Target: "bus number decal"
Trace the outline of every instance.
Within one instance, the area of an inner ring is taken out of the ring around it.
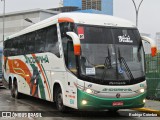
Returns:
[[[78,35],[80,39],[84,39],[84,28],[82,27],[78,27]]]

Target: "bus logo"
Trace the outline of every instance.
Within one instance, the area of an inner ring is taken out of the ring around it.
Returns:
[[[31,63],[29,64],[38,63],[49,63],[49,60],[47,55],[43,56],[39,56],[33,57],[34,56],[28,57],[26,55],[25,59],[26,57],[26,63]]]
[[[121,95],[118,93],[116,94],[116,98],[120,98]]]
[[[122,36],[118,36],[119,40],[119,42],[129,43],[133,43],[133,40],[131,40],[129,35],[127,36],[128,35],[124,35]]]

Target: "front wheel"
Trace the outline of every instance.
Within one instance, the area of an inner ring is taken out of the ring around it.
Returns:
[[[65,112],[65,107],[63,103],[63,97],[62,92],[60,88],[58,88],[56,94],[56,106],[58,110],[58,111]]]

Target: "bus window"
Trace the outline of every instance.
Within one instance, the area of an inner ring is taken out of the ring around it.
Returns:
[[[9,54],[12,56],[16,56],[18,53],[18,42],[17,38],[12,39],[15,41],[13,43],[12,41],[12,46],[10,50],[11,53]]]
[[[72,41],[68,41],[67,44],[67,68],[72,72],[76,74],[77,73],[76,66],[75,57],[74,53],[73,42]]]
[[[26,54],[31,54],[35,52],[35,34],[33,33],[29,33],[26,37],[27,40],[26,45],[26,51],[25,49]]]
[[[43,28],[42,30],[38,30],[35,35],[35,44],[36,42],[35,47],[35,52],[37,53],[41,53],[45,51],[45,45],[46,33],[44,32],[46,32]]]
[[[64,23],[60,23],[60,27],[61,35],[62,39],[64,37],[66,37],[66,32],[73,31],[75,32],[75,29],[73,28],[75,28],[73,23],[65,22]]]
[[[18,42],[18,55],[22,55],[25,54],[25,45],[26,43],[25,38],[26,34],[25,36],[22,37],[22,36],[19,37]]]
[[[59,49],[59,45],[57,33],[57,29],[56,25],[49,27],[46,32],[47,32],[46,35],[46,44],[45,49],[46,51],[54,53],[57,57],[60,57]]]

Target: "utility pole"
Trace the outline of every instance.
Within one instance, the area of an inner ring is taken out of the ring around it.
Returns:
[[[132,0],[133,3],[135,8],[136,14],[136,25],[138,28],[138,16],[140,7],[143,1],[144,0],[141,0],[141,1],[138,6],[138,9],[134,0]]]
[[[4,2],[3,11],[3,46],[4,44],[4,40],[5,28],[5,0],[0,0]]]

